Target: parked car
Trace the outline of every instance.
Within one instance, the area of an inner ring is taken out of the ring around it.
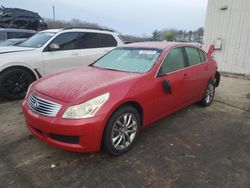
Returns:
[[[39,14],[34,12],[22,9],[16,8],[9,8],[1,7],[0,10],[0,27],[7,28],[13,28],[26,29],[39,30],[37,31],[43,30],[48,28],[46,23],[44,21],[39,15]]]
[[[0,43],[6,40],[11,39],[18,39],[29,38],[37,33],[37,32],[33,30],[19,29],[4,29],[0,28]]]
[[[117,33],[105,30],[79,29],[70,28],[68,29],[61,29],[47,30],[40,32],[17,46],[4,47],[0,48],[0,94],[7,99],[20,99],[24,97],[29,86],[32,82],[41,77],[48,74],[67,69],[92,63],[106,53],[114,48],[123,44]]]
[[[102,145],[107,152],[113,155],[120,155],[126,152],[132,148],[141,129],[145,128],[153,122],[182,108],[193,103],[198,102],[205,106],[211,105],[214,97],[215,87],[219,84],[216,78],[219,75],[215,61],[210,58],[202,49],[183,43],[149,42],[147,43],[135,43],[120,47],[113,50],[89,66],[50,75],[35,82],[31,86],[23,102],[23,111],[29,131],[38,138],[49,144],[62,149],[78,152],[97,152]]]
[[[16,38],[18,39],[14,38],[15,39],[9,39],[1,42],[0,40],[0,46],[15,46],[25,41],[26,40],[28,39],[26,38]]]

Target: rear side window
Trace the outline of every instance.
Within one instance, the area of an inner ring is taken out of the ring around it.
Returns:
[[[82,49],[99,48],[101,47],[101,42],[99,38],[97,33],[89,33],[85,32],[87,33],[79,33],[79,42],[78,40],[79,48]]]
[[[23,12],[18,14],[17,13],[17,17],[22,18],[34,18],[34,14],[30,12]]]
[[[101,43],[101,47],[113,47],[117,46],[117,42],[112,35],[108,34],[99,34],[100,41]]]
[[[202,62],[206,62],[206,57],[205,53],[201,50],[199,50],[201,61]]]
[[[17,38],[28,38],[34,35],[33,33],[18,32],[9,32],[8,31],[7,36],[8,39]]]
[[[159,73],[160,75],[175,71],[185,68],[185,63],[183,54],[182,49],[183,48],[176,48],[172,50],[171,50],[167,56],[164,60],[160,69]]]
[[[6,32],[0,32],[0,40],[6,40]]]
[[[61,34],[55,38],[52,42],[53,43],[54,43],[58,44],[60,48],[58,49],[61,50],[70,50],[77,49],[78,33],[76,32],[67,32],[69,33],[65,33]]]
[[[10,18],[14,15],[13,14],[12,12],[6,12],[1,15],[3,18]]]
[[[201,63],[200,55],[198,49],[197,49],[193,47],[185,47],[185,50],[188,58],[189,64],[190,66],[195,65]]]

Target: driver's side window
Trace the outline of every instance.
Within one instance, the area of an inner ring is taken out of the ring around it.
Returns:
[[[78,33],[76,32],[67,32],[69,33],[65,33],[61,34],[54,39],[51,43],[52,44],[57,44],[59,47],[60,48],[56,50],[73,50],[78,48],[77,45],[78,37]]]
[[[183,52],[182,48],[175,48],[171,50],[165,58],[159,71],[159,75],[164,75],[168,73],[172,72],[185,68],[185,62],[183,54]]]

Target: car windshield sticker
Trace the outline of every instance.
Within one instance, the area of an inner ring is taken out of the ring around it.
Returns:
[[[46,33],[47,36],[53,36],[55,34],[53,33]]]
[[[148,55],[154,55],[158,52],[157,51],[153,50],[141,50],[140,49],[139,54]]]

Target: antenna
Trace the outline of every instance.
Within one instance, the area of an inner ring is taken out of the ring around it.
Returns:
[[[53,4],[53,19],[55,22],[55,6]]]

